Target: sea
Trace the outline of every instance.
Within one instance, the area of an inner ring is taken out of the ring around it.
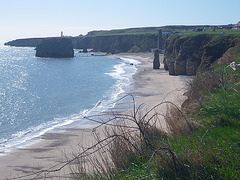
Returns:
[[[0,154],[4,155],[13,149],[27,145],[38,140],[41,135],[55,130],[60,128],[80,126],[86,124],[95,123],[82,117],[99,114],[115,106],[117,100],[124,96],[126,92],[131,86],[133,79],[132,77],[137,71],[136,65],[140,64],[137,60],[124,58],[117,58],[106,56],[102,53],[81,53],[76,49],[74,58],[41,58],[35,57],[36,50],[31,47],[11,47],[1,44],[0,47]]]

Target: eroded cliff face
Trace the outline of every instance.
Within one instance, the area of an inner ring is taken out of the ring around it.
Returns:
[[[94,51],[98,51],[111,53],[132,52],[144,52],[149,51],[153,48],[156,48],[157,44],[157,35],[155,34],[139,34],[134,35],[120,35],[100,36],[96,36],[94,37],[88,36],[72,39],[74,47],[74,48],[79,49],[93,49]]]
[[[200,66],[199,65],[198,71],[201,71],[205,69],[209,69],[215,62],[220,60],[220,58],[224,56],[227,51],[228,50],[233,47],[238,46],[239,46],[239,43],[240,37],[235,35],[220,35],[212,38],[211,41],[204,46],[204,50]]]
[[[196,73],[210,68],[212,64],[220,58],[230,48],[236,45],[237,37],[233,35],[211,35],[207,34],[191,35],[186,36],[173,34],[165,40],[164,63],[164,68],[169,71],[169,75],[195,75]]]

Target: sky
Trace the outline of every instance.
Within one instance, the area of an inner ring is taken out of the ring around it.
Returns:
[[[84,35],[88,32],[94,30],[102,30],[119,29],[135,27],[156,27],[168,25],[211,25],[234,24],[240,21],[240,0],[0,0],[0,42],[4,42],[16,39],[36,37],[47,37],[60,36],[61,31],[63,31],[64,35],[75,36],[82,34]]]

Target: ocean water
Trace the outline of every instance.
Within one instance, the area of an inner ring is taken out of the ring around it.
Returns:
[[[35,57],[35,52],[34,48],[25,48],[0,46],[0,153],[6,152],[12,149],[28,143],[37,137],[56,128],[72,124],[79,125],[89,123],[86,119],[82,119],[83,116],[99,113],[113,106],[117,99],[123,95],[126,88],[131,84],[132,76],[137,70],[135,66],[131,66],[130,63],[139,64],[136,60],[123,58],[119,59],[105,56],[92,56],[86,57],[76,51],[74,58],[64,59],[40,58]]]

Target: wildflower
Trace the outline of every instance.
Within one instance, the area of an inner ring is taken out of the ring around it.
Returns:
[[[233,69],[235,71],[238,66],[240,66],[240,64],[236,64],[234,60],[232,63],[230,63],[229,67]]]

